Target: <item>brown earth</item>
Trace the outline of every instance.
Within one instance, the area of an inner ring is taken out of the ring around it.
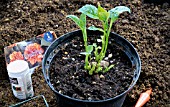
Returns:
[[[76,10],[81,7],[85,4],[92,4],[97,5],[97,2],[100,1],[101,5],[107,9],[110,9],[118,5],[125,5],[131,8],[132,12],[131,14],[122,14],[119,19],[115,24],[111,30],[121,35],[130,41],[134,46],[138,52],[141,58],[142,64],[142,69],[140,77],[137,83],[133,89],[128,95],[123,106],[124,107],[133,107],[135,104],[141,92],[143,92],[150,88],[154,89],[153,90],[150,101],[144,107],[170,107],[170,47],[170,7],[168,3],[158,4],[146,4],[139,0],[98,0],[1,0],[0,3],[0,64],[0,70],[1,68],[0,77],[0,106],[8,106],[16,103],[20,101],[14,97],[12,93],[11,87],[7,77],[6,70],[3,47],[27,39],[34,37],[37,35],[45,32],[51,30],[56,32],[57,36],[61,36],[63,34],[74,30],[79,28],[70,20],[66,19],[66,15],[71,14],[78,14]],[[46,98],[50,106],[55,106],[55,96],[47,85],[45,81],[40,66],[32,76],[35,95],[43,94]],[[96,24],[99,22],[92,22]]]

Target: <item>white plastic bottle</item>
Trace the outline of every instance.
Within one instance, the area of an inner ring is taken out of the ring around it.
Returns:
[[[26,99],[30,97],[33,97],[34,95],[34,93],[32,83],[31,74],[29,70],[29,67],[27,62],[23,60],[18,60],[14,61],[7,65],[7,69],[9,77],[13,92],[14,96],[18,98],[19,99]]]

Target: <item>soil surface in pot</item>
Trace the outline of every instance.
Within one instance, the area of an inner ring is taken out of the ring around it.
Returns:
[[[132,10],[131,14],[122,14],[117,22],[113,25],[112,30],[113,31],[129,40],[133,44],[140,56],[142,63],[142,68],[140,77],[136,84],[132,90],[127,96],[123,105],[123,107],[134,107],[141,93],[146,91],[147,89],[152,88],[153,90],[151,95],[151,99],[143,107],[170,107],[170,52],[170,13],[170,6],[168,3],[158,4],[147,3],[141,2],[144,0],[0,0],[0,66],[0,107],[8,107],[13,104],[20,102],[13,94],[7,73],[5,60],[3,48],[13,43],[19,42],[36,36],[43,33],[47,31],[55,31],[58,37],[68,32],[78,29],[74,22],[69,19],[66,19],[66,15],[73,14],[78,15],[77,10],[81,7],[86,4],[92,4],[97,6],[97,2],[100,2],[102,7],[106,8],[108,10],[116,6],[121,5],[128,6]],[[38,68],[32,76],[34,91],[36,96],[40,94],[44,95],[50,107],[56,107],[56,102],[55,95],[48,86],[43,77],[42,69]],[[101,24],[94,20],[92,24],[98,26]],[[34,106],[30,104],[30,107]]]
[[[100,73],[98,74],[94,73],[94,75],[89,75],[87,70],[84,69],[85,61],[84,62],[85,57],[86,56],[79,53],[86,51],[84,49],[84,44],[82,36],[80,35],[82,37],[75,37],[71,40],[67,40],[69,41],[61,44],[55,49],[59,51],[53,60],[49,69],[50,73],[50,80],[54,88],[60,93],[77,99],[88,100],[103,100],[107,99],[112,98],[128,89],[132,81],[133,75],[133,71],[132,66],[130,61],[124,52],[123,53],[122,47],[119,47],[116,45],[114,40],[110,38],[108,48],[105,59],[102,60],[101,65],[103,66],[114,65],[114,67],[107,72],[105,73]],[[94,36],[88,36],[88,40],[89,44],[92,43],[97,43],[97,37],[100,38],[100,37],[101,36],[98,35]],[[91,58],[88,59],[90,63],[95,62],[94,56],[92,51]],[[101,42],[100,42],[96,45],[101,46]]]

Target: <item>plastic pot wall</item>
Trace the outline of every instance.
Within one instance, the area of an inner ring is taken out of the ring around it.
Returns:
[[[55,55],[57,54],[58,50],[55,48],[59,47],[57,46],[63,42],[67,42],[68,39],[71,39],[76,36],[82,36],[82,34],[81,30],[77,30],[66,34],[60,37],[53,42],[47,49],[42,62],[42,67],[44,76],[46,81],[49,86],[54,92],[55,93],[57,98],[56,99],[60,106],[58,107],[120,107],[122,106],[128,92],[132,89],[139,77],[141,68],[141,62],[138,54],[132,45],[132,44],[122,37],[117,34],[113,33],[110,34],[110,37],[114,39],[116,44],[117,44],[122,47],[124,51],[131,61],[132,65],[136,67],[134,71],[134,76],[132,81],[131,84],[127,90],[115,97],[105,100],[95,101],[81,100],[69,97],[65,95],[58,93],[54,88],[50,82],[49,71],[50,64]],[[98,31],[89,31],[88,29],[87,34],[90,35],[102,35],[102,33]]]

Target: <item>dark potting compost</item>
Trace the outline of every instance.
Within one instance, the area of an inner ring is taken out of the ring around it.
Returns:
[[[83,39],[80,34],[79,38],[78,36],[74,37],[71,41],[71,39],[66,42],[68,43],[63,43],[58,46],[57,50],[59,50],[55,57],[54,58],[51,63],[50,70],[50,79],[51,83],[56,90],[60,93],[77,99],[88,100],[103,100],[115,97],[116,96],[128,89],[132,81],[133,75],[133,68],[131,62],[128,58],[127,56],[122,49],[115,44],[113,39],[110,38],[108,49],[106,56],[103,62],[104,66],[106,66],[109,64],[114,64],[114,68],[105,73],[102,73],[91,75],[90,76],[86,70],[84,70],[84,59],[85,55],[81,55],[80,53],[85,51],[84,48],[84,43]],[[98,45],[101,45],[101,43],[96,41],[101,36],[97,35],[93,35],[88,37],[88,42],[91,43],[98,43]],[[92,55],[91,59],[95,61],[93,55]]]

